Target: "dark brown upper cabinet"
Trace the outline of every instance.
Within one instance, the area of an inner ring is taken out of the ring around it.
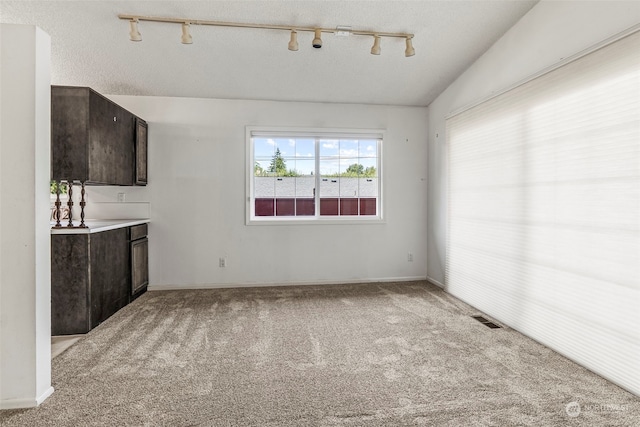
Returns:
[[[52,86],[51,102],[52,154],[52,179],[57,181],[64,180],[82,181],[88,184],[107,185],[133,185],[138,182],[136,163],[136,148],[138,128],[136,116],[88,87]],[[146,184],[146,124],[145,122],[144,163],[145,168],[144,179]]]
[[[135,147],[135,185],[147,185],[147,139],[148,127],[146,122],[140,118],[136,118],[135,123],[136,130]]]

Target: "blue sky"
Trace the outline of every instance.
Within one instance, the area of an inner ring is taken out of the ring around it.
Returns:
[[[373,139],[319,139],[320,171],[322,175],[345,172],[349,165],[356,163],[362,164],[365,168],[373,166],[377,168],[377,140]],[[314,139],[304,138],[277,138],[253,137],[254,157],[263,169],[267,169],[275,152],[279,148],[282,155],[286,162],[287,168],[296,170],[299,174],[308,175],[315,169],[315,158]]]

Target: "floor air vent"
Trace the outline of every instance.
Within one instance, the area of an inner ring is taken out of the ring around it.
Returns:
[[[473,318],[481,323],[486,326],[493,329],[500,328],[502,327],[494,323],[482,316],[478,315],[475,316],[472,316],[472,319]]]

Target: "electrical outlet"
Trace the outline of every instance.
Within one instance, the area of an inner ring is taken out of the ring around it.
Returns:
[[[117,196],[117,201],[121,203],[125,202],[126,200],[126,194],[124,193],[118,193]]]
[[[220,258],[219,259],[219,267],[223,268],[226,267],[227,262],[226,258],[222,257]]]
[[[409,252],[407,256],[407,261],[409,262],[413,262],[413,253]]]

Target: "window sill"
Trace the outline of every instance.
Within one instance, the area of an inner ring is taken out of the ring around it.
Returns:
[[[318,218],[318,219],[282,217],[259,217],[260,219],[253,218],[246,220],[246,225],[251,226],[270,226],[293,225],[373,225],[386,224],[386,220],[379,217],[363,218],[363,217],[348,219],[343,218],[345,217],[331,218]]]

